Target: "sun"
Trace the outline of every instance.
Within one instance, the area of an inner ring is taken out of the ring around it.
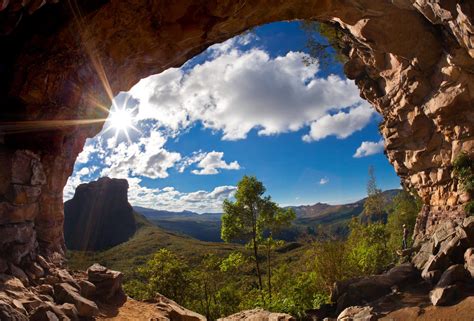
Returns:
[[[124,131],[128,129],[133,127],[132,122],[133,117],[131,113],[132,112],[130,112],[126,110],[116,110],[118,111],[111,112],[110,121],[110,126],[117,130],[118,131]]]
[[[126,109],[124,106],[121,108],[115,105],[113,109],[110,113],[109,117],[107,121],[108,126],[105,131],[106,132],[113,129],[115,130],[115,137],[117,138],[121,132],[126,136],[128,141],[130,141],[129,131],[133,130],[140,133],[140,131],[134,126],[135,118],[134,113],[135,109]]]

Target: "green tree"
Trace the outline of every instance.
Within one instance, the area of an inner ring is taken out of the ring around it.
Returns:
[[[258,287],[263,297],[263,288],[262,275],[259,262],[259,246],[263,240],[265,231],[275,229],[291,222],[291,217],[295,214],[291,211],[283,211],[272,201],[270,196],[263,196],[266,190],[262,182],[258,181],[255,176],[244,176],[238,184],[234,202],[225,199],[223,206],[224,213],[222,219],[221,237],[225,242],[236,241],[245,241],[249,247],[253,248],[253,258],[255,263],[258,280]]]
[[[422,204],[421,200],[417,195],[415,196],[404,190],[396,195],[388,209],[389,213],[387,224],[387,230],[390,235],[388,245],[395,258],[396,251],[400,249],[402,245],[403,233],[403,225],[405,225],[410,232],[409,239],[410,239],[413,232],[417,216],[421,209]]]
[[[380,273],[391,261],[392,257],[390,252],[388,249],[388,233],[384,224],[380,222],[370,223],[366,225],[360,223],[355,217],[350,224],[350,233],[346,243],[347,254],[347,258],[351,267],[351,273],[355,276],[367,275]]]
[[[265,222],[265,226],[269,235],[262,241],[262,245],[265,247],[267,256],[267,269],[268,291],[269,300],[271,301],[272,297],[272,259],[271,261],[272,250],[273,250],[284,244],[284,241],[274,239],[273,236],[279,231],[284,228],[289,226],[296,217],[296,214],[293,209],[289,208],[285,209],[278,208],[275,203],[274,206],[276,207],[273,211],[269,211],[265,213],[266,217],[264,218]]]
[[[465,212],[469,215],[474,215],[474,199],[473,201],[474,193],[474,159],[465,152],[461,152],[455,159],[453,163],[453,172],[460,184],[462,189],[467,195],[469,200],[465,203],[464,208]]]
[[[301,22],[301,29],[307,34],[306,47],[310,56],[303,61],[308,65],[318,62],[322,68],[326,68],[337,63],[344,63],[348,60],[346,54],[348,46],[344,40],[347,36],[343,29],[337,23],[325,22],[321,22],[310,20]]]
[[[373,166],[369,166],[368,174],[369,178],[367,185],[367,198],[364,204],[363,214],[368,218],[369,222],[371,221],[374,216],[378,220],[380,220],[385,212],[385,200],[381,190],[377,186],[375,174]]]
[[[138,272],[141,277],[146,280],[146,290],[149,298],[152,298],[157,292],[184,305],[187,293],[188,285],[190,281],[189,274],[189,268],[185,261],[169,250],[167,249],[160,249],[151,259],[147,261],[145,265],[139,268]]]

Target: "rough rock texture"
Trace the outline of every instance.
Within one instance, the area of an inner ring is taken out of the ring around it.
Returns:
[[[363,278],[348,280],[335,283],[331,291],[331,302],[335,302],[336,313],[340,313],[348,307],[361,305],[379,298],[392,292],[392,286],[400,286],[416,280],[419,278],[419,274],[415,268],[410,263],[406,263],[395,267],[383,274],[379,275],[375,275]]]
[[[474,73],[473,3],[467,0],[382,0],[234,1],[197,0],[157,1],[84,0],[71,7],[70,2],[24,0],[0,1],[1,48],[9,48],[0,52],[0,118],[2,122],[0,138],[0,256],[19,266],[27,266],[38,252],[50,258],[63,256],[63,217],[62,190],[87,137],[91,137],[100,130],[112,97],[122,90],[127,90],[141,78],[181,64],[210,45],[227,39],[257,25],[287,19],[315,19],[334,22],[347,32],[347,54],[349,59],[344,68],[348,77],[355,80],[363,97],[373,104],[383,117],[380,129],[385,139],[386,154],[406,186],[415,188],[425,204],[416,225],[416,234],[419,238],[432,231],[440,221],[465,217],[462,206],[471,197],[461,192],[451,172],[451,161],[462,150],[472,154],[474,150]]]
[[[372,312],[372,308],[368,306],[364,307],[357,306],[353,306],[345,309],[341,312],[337,318],[337,321],[374,321],[378,319],[374,313]]]
[[[135,232],[136,228],[133,210],[132,206],[128,202],[128,182],[124,179],[111,179],[107,177],[103,177],[96,181],[85,184],[82,184],[77,187],[73,198],[64,204],[64,210],[65,218],[64,225],[65,239],[67,248],[75,250],[103,250],[127,241]]]
[[[205,317],[195,312],[189,310],[181,306],[174,301],[167,298],[159,294],[158,294],[154,300],[156,304],[154,304],[156,308],[160,311],[164,318],[170,320],[175,321],[206,321]]]
[[[218,321],[295,321],[296,319],[290,315],[282,313],[275,313],[267,311],[258,308],[256,309],[242,311],[226,317],[218,319]]]
[[[90,318],[99,315],[98,302],[116,305],[116,302],[111,302],[102,297],[96,296],[89,298],[83,297],[81,284],[89,283],[90,286],[93,281],[100,283],[101,279],[96,275],[92,280],[87,278],[87,276],[82,274],[72,275],[65,269],[51,268],[46,270],[43,277],[30,281],[28,286],[18,278],[5,274],[0,274],[0,320],[42,320],[76,320],[80,317]],[[105,283],[102,283],[102,291],[112,293],[113,298],[123,294],[121,283],[122,278],[116,278],[116,282],[112,284],[113,286],[106,290],[104,287]],[[116,275],[118,272],[109,270],[103,267],[100,267],[102,274]],[[93,265],[96,269],[100,266]],[[122,305],[123,301],[118,303]]]

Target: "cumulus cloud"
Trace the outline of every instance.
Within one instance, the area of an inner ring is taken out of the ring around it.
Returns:
[[[225,153],[221,152],[211,151],[213,152],[199,154],[195,160],[199,169],[192,170],[191,173],[198,175],[213,175],[218,174],[220,169],[233,170],[239,170],[240,166],[237,161],[233,161],[228,163],[223,160],[224,154]]]
[[[317,141],[327,137],[333,135],[340,139],[346,138],[355,132],[360,130],[366,126],[370,121],[374,112],[373,108],[367,103],[363,103],[357,107],[351,109],[347,112],[342,111],[332,115],[326,115],[311,123],[310,131],[308,135],[303,136],[303,140],[307,142]]]
[[[106,176],[119,178],[128,177],[130,173],[137,176],[143,176],[154,179],[159,178],[164,178],[169,177],[168,170],[174,167],[177,162],[181,159],[180,153],[167,151],[164,146],[167,140],[165,136],[160,131],[152,130],[148,136],[142,137],[135,143],[122,142],[110,152],[105,159],[105,163],[109,165],[102,170],[101,175]]]
[[[327,178],[321,178],[319,182],[320,185],[324,185],[328,183],[329,183],[329,179]]]
[[[382,138],[380,141],[376,142],[367,141],[363,141],[359,147],[357,149],[354,155],[352,156],[355,158],[359,158],[368,156],[380,153],[382,153],[384,149],[384,143]]]
[[[231,47],[222,50],[215,58],[186,70],[173,68],[142,80],[131,89],[130,93],[139,103],[138,119],[154,119],[163,126],[177,131],[199,121],[207,128],[223,132],[223,140],[233,140],[244,139],[252,129],[257,129],[259,135],[271,135],[295,131],[323,118],[330,112],[359,105],[362,101],[354,82],[334,75],[321,78],[316,76],[319,69],[317,63],[307,67],[302,61],[306,54],[299,52],[288,52],[285,56],[271,57],[265,50],[254,48],[243,52]],[[343,134],[332,130],[331,134],[347,137],[351,128],[344,128]]]
[[[236,186],[219,186],[210,191],[202,190],[187,193],[181,192],[172,187],[166,187],[161,189],[142,186],[139,179],[132,177],[129,181],[129,202],[133,205],[156,209],[175,211],[191,210],[199,213],[208,212],[221,212],[224,199],[232,198],[235,193]]]

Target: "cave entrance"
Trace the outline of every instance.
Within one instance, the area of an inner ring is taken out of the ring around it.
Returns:
[[[225,244],[221,238],[223,203],[225,199],[234,199],[238,181],[245,175],[254,175],[267,187],[267,194],[282,207],[294,207],[297,212],[294,225],[284,228],[272,237],[287,244],[276,246],[264,255],[276,260],[275,267],[264,269],[266,263],[262,252],[260,262],[264,278],[284,266],[281,261],[284,254],[295,261],[302,260],[301,251],[310,249],[315,240],[345,239],[349,232],[349,222],[353,216],[364,220],[362,199],[366,197],[367,169],[372,164],[377,168],[378,183],[389,203],[398,190],[400,182],[383,152],[383,143],[378,126],[382,117],[360,96],[354,81],[345,78],[343,64],[329,41],[320,34],[326,26],[293,21],[267,24],[213,46],[178,68],[172,68],[141,80],[128,91],[116,95],[109,117],[100,133],[87,141],[65,189],[65,238],[69,253],[69,266],[84,269],[94,262],[125,272],[127,293],[137,298],[148,298],[147,285],[153,283],[138,271],[152,270],[150,259],[155,258],[154,262],[184,265],[188,271],[195,272],[209,263],[209,270],[202,276],[211,279],[219,273],[228,286],[236,287],[237,283],[227,272],[218,272],[216,267],[231,259],[245,260],[252,255],[240,242]],[[178,282],[176,286],[168,288],[161,285],[155,290],[193,309],[197,308]],[[251,264],[244,263],[233,273],[250,279],[241,285],[250,294],[255,292],[252,282],[256,281]],[[127,190],[124,182],[117,179],[128,180],[128,200],[117,197]],[[176,269],[172,277],[192,280]],[[198,310],[213,320],[215,312]],[[309,53],[314,47],[323,48],[319,55]],[[216,287],[223,288],[225,283],[208,280]],[[125,225],[137,225],[136,230],[124,229]],[[78,184],[97,181],[80,187],[75,191]],[[234,313],[235,307],[229,304],[226,308]],[[302,290],[312,291],[303,285]],[[93,251],[84,254],[80,250]]]

